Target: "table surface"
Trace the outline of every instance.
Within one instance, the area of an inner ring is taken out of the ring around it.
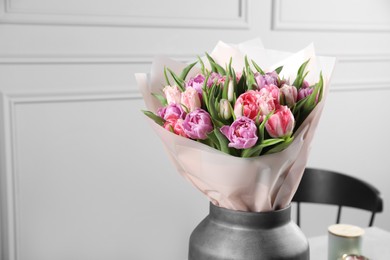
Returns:
[[[362,254],[367,257],[371,260],[390,260],[390,232],[376,227],[370,227],[365,229],[362,242]],[[327,260],[327,255],[328,239],[327,235],[323,235],[323,236],[308,238],[310,246],[310,259],[314,260]]]

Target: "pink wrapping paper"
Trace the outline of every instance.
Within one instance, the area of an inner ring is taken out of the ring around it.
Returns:
[[[166,130],[149,119],[150,125],[161,139],[172,162],[179,173],[209,198],[212,203],[218,206],[235,210],[259,212],[270,211],[286,207],[291,201],[301,179],[308,160],[312,140],[322,112],[329,88],[329,83],[335,62],[335,58],[316,56],[313,44],[296,53],[291,53],[265,49],[258,39],[234,45],[219,42],[210,54],[218,64],[228,63],[233,56],[233,66],[237,72],[242,70],[245,55],[252,59],[266,71],[272,70],[282,65],[284,66],[280,76],[288,78],[292,83],[300,65],[305,61],[310,58],[308,66],[309,74],[306,79],[311,83],[318,82],[321,70],[324,78],[324,91],[322,100],[307,118],[294,135],[294,141],[284,150],[278,153],[249,158],[234,157],[206,145],[174,134]],[[150,93],[161,93],[165,83],[163,71],[165,66],[178,73],[187,65],[164,57],[158,57],[153,63],[150,77],[146,74],[136,74],[136,79],[144,99],[147,109],[154,112],[161,106],[157,99],[153,97]],[[194,67],[188,77],[195,75],[200,71]],[[207,64],[207,59],[203,60]]]

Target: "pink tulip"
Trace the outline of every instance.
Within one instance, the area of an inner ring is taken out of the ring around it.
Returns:
[[[170,121],[179,119],[184,119],[186,114],[182,108],[180,104],[169,104],[168,106],[158,109],[157,114],[159,116],[165,120]]]
[[[238,97],[234,106],[234,113],[237,118],[243,116],[247,117],[252,120],[256,120],[257,116],[259,115],[260,111],[261,96],[259,91],[251,90],[249,90]]]
[[[262,95],[259,104],[260,111],[259,116],[260,116],[259,121],[260,123],[263,119],[263,118],[273,111],[278,107],[279,107],[279,103],[270,95]]]
[[[178,135],[188,138],[188,137],[185,132],[183,126],[184,120],[180,118],[178,119],[173,119],[167,120],[164,124],[164,128]]]
[[[271,96],[275,101],[275,105],[277,105],[279,101],[280,95],[280,90],[276,85],[272,84],[268,85],[266,85],[259,90],[260,94],[263,96]]]
[[[170,85],[164,87],[163,91],[167,100],[167,103],[170,104],[180,104],[181,100],[181,92],[177,85],[172,86],[168,86]]]
[[[207,82],[207,86],[210,87],[214,84],[221,85],[219,84],[224,84],[225,80],[225,76],[223,76],[215,72],[212,72],[209,77]]]
[[[284,84],[280,89],[281,98],[288,107],[291,107],[296,103],[298,95],[298,92],[295,86],[291,86],[286,84]]]
[[[314,89],[310,87],[308,82],[304,80],[302,84],[302,87],[299,89],[298,94],[297,100],[299,101],[299,100],[303,99],[312,94],[313,90]]]
[[[258,72],[255,73],[254,76],[259,90],[263,88],[264,86],[269,85],[278,85],[278,74],[274,71],[270,72],[269,72],[264,75],[263,75]]]
[[[205,76],[201,74],[198,74],[194,77],[190,78],[190,79],[186,84],[186,88],[191,87],[195,88],[200,96],[202,96],[203,91],[202,90],[203,85],[205,80]]]
[[[291,135],[293,131],[295,124],[295,120],[293,115],[290,109],[286,106],[280,106],[278,110],[272,115],[270,117],[266,123],[265,126],[267,131],[271,137],[278,138],[286,137]]]
[[[187,110],[188,113],[193,111],[201,107],[201,102],[198,93],[196,89],[192,87],[187,87],[185,91],[181,94],[181,103],[188,111]]]
[[[257,132],[257,128],[255,122],[244,116],[237,119],[229,126],[226,125],[220,128],[220,131],[227,137],[230,142],[227,146],[239,149],[246,149],[254,146],[258,139]]]
[[[206,111],[202,109],[198,108],[187,115],[183,123],[183,129],[186,135],[191,138],[194,139],[199,139],[203,140],[207,138],[207,134],[213,130],[214,129],[211,118],[210,114]]]

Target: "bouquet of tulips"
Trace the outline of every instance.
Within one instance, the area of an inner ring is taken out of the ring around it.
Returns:
[[[152,93],[161,103],[161,108],[158,109],[157,114],[149,111],[143,112],[167,130],[184,137],[203,143],[228,154],[243,157],[251,157],[279,152],[288,146],[293,140],[295,131],[315,107],[322,97],[323,91],[323,79],[321,74],[317,83],[310,85],[305,79],[307,73],[305,69],[309,61],[305,61],[298,70],[294,82],[278,76],[284,67],[281,66],[272,71],[266,72],[258,66],[256,62],[245,57],[245,67],[237,73],[231,66],[232,58],[228,64],[218,64],[210,55],[206,53],[207,60],[211,66],[210,70],[206,68],[201,58],[183,69],[178,75],[168,68],[164,69],[166,85],[162,90],[163,94],[157,93]],[[187,79],[188,72],[199,62],[201,66],[201,73]],[[171,84],[167,74],[174,80]]]
[[[177,62],[167,58],[158,58],[153,62],[151,75],[137,74],[136,77],[148,109],[144,112],[151,120],[152,127],[160,137],[172,161],[180,173],[211,200],[215,205],[235,210],[254,211],[266,211],[282,208],[289,204],[298,186],[307,162],[310,145],[321,113],[328,88],[329,80],[334,64],[334,58],[315,56],[313,45],[295,54],[265,49],[259,40],[255,40],[236,45],[231,45],[220,42],[211,53],[188,64]]]

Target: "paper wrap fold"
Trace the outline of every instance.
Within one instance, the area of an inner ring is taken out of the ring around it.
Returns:
[[[324,90],[322,99],[296,132],[294,136],[294,141],[283,151],[272,154],[249,158],[234,157],[206,145],[174,134],[148,119],[151,126],[161,139],[171,160],[180,174],[184,177],[209,198],[212,203],[218,206],[235,210],[261,212],[274,210],[286,207],[291,201],[298,187],[308,160],[310,146],[324,106],[329,87],[329,83],[335,62],[335,58],[315,56],[313,44],[296,53],[291,53],[265,49],[262,45],[260,39],[250,41],[235,45],[219,42],[210,54],[218,64],[227,64],[232,56],[233,60],[232,65],[236,71],[242,71],[245,55],[256,62],[265,71],[269,71],[283,65],[283,69],[280,76],[293,81],[300,65],[310,58],[307,70],[310,71],[306,79],[311,84],[318,82],[321,70],[324,78]],[[136,74],[136,79],[148,110],[155,112],[162,105],[150,93],[160,93],[165,84],[164,71],[164,65],[179,74],[187,64],[174,61],[164,57],[159,57],[153,62],[151,74]],[[187,77],[193,76],[200,72],[199,68],[194,67]]]

